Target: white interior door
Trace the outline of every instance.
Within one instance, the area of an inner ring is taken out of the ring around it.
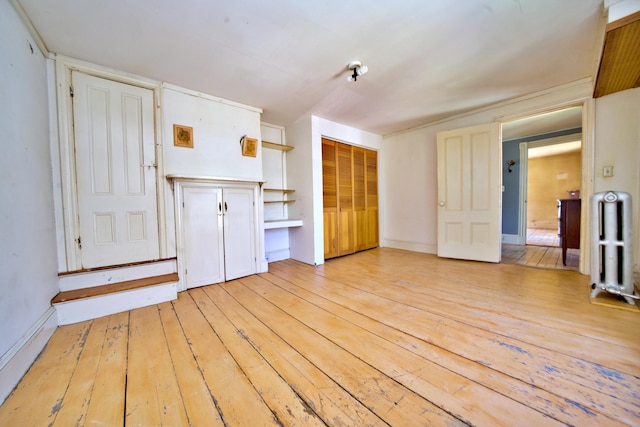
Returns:
[[[80,231],[77,242],[80,249],[82,268],[97,267],[157,259],[159,255],[156,191],[156,178],[153,91],[92,76],[73,71],[72,82],[74,90],[73,107],[78,214]]]
[[[224,234],[226,281],[241,277],[257,273],[257,264],[255,247],[254,190],[242,188],[224,188],[224,199],[223,207],[224,211]]]
[[[223,282],[225,278],[224,262],[222,188],[201,187],[183,187],[182,225],[183,259],[185,285],[187,289],[200,286]]]
[[[452,258],[494,262],[499,262],[501,257],[501,174],[500,161],[501,128],[499,123],[495,123],[437,133],[438,215],[438,256]]]

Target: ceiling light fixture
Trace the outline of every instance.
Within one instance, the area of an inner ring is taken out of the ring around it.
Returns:
[[[367,73],[368,69],[367,65],[362,65],[361,61],[351,61],[348,65],[348,69],[353,71],[353,73],[347,77],[348,82],[349,81],[357,81],[357,77],[361,76]]]

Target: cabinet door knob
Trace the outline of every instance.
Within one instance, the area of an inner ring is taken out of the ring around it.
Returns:
[[[440,207],[444,207],[445,206],[445,202],[444,201],[440,201],[439,204]]]

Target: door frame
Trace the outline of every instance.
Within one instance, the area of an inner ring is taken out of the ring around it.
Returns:
[[[502,116],[496,119],[502,123],[571,107],[582,106],[582,140],[581,163],[581,183],[580,190],[582,199],[588,201],[594,190],[595,166],[595,100],[591,97],[562,103],[551,105],[520,113],[506,116]],[[579,272],[584,275],[590,275],[590,254],[591,250],[590,245],[589,229],[590,219],[590,209],[581,209],[581,216],[580,248],[579,264]],[[522,187],[522,171],[521,170],[520,185]]]
[[[526,245],[528,195],[528,149],[554,145],[574,141],[577,134],[568,135],[556,137],[535,141],[524,141],[519,144],[519,159],[520,163],[519,186],[520,190],[519,197],[519,217],[518,238],[519,244]],[[580,139],[582,140],[583,136],[580,132]]]
[[[160,109],[161,83],[62,56],[56,55],[54,67],[49,69],[51,111],[57,111],[57,121],[52,114],[51,123],[52,130],[51,141],[55,215],[57,239],[58,265],[58,272],[75,271],[81,269],[81,253],[76,242],[79,231],[77,196],[77,173],[75,165],[75,140],[73,118],[72,86],[71,73],[75,71],[96,77],[151,90],[153,94],[154,137],[156,172],[156,190],[159,254],[161,259],[167,258],[167,236],[166,229],[165,188],[164,182],[160,178],[165,175],[162,152],[162,115]],[[53,133],[57,128],[57,136]],[[50,87],[55,84],[55,89]]]

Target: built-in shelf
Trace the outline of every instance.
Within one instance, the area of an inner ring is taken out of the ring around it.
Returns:
[[[264,188],[263,190],[266,192],[276,192],[280,193],[287,194],[295,192],[295,190],[291,189],[278,189]]]
[[[303,221],[294,219],[283,219],[279,220],[269,220],[264,222],[264,229],[275,229],[280,228],[299,227],[303,225]]]
[[[296,201],[294,200],[275,200],[271,201],[264,201],[264,204],[268,204],[283,203],[291,203]]]
[[[263,148],[277,149],[278,150],[284,151],[288,151],[294,148],[295,147],[285,145],[283,144],[279,144],[266,141],[263,140],[262,143]]]
[[[293,227],[300,227],[303,225],[302,220],[283,218],[281,216],[287,216],[287,205],[296,201],[292,199],[288,199],[289,195],[295,192],[295,190],[286,188],[263,188],[263,193],[270,193],[272,198],[276,198],[279,200],[263,200],[264,205],[270,205],[269,210],[269,214],[280,219],[264,219],[264,230],[275,229],[279,229]],[[293,149],[294,147],[283,144],[262,140],[262,147],[266,149],[280,150],[283,154],[282,161],[284,164],[285,153]],[[276,180],[273,185],[279,185],[286,186],[286,180],[283,175],[281,184],[275,184]],[[285,173],[282,169],[280,173]],[[279,140],[284,141],[283,137]]]

